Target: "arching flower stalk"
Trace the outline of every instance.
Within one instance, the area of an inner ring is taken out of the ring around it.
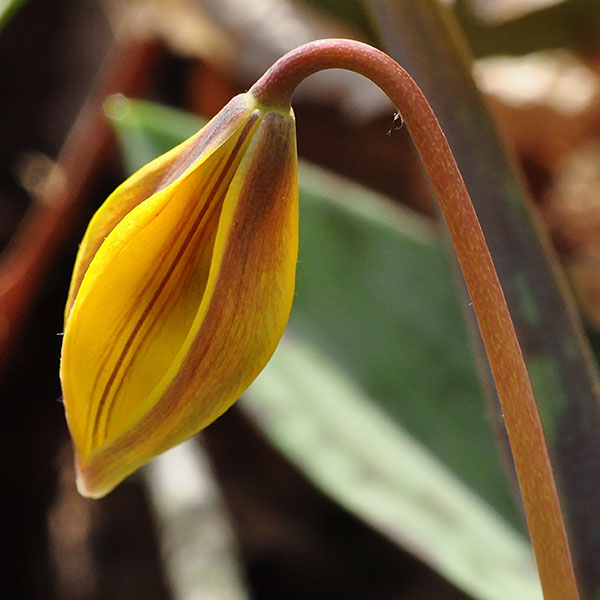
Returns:
[[[125,477],[157,454],[195,434],[227,410],[266,364],[281,336],[291,309],[297,251],[297,177],[294,122],[290,107],[292,92],[305,77],[327,68],[346,68],[368,77],[390,97],[409,129],[440,203],[469,291],[499,395],[522,494],[529,529],[545,599],[576,600],[578,594],[556,489],[532,390],[502,289],[471,201],[446,140],[426,99],[409,75],[387,55],[367,45],[347,40],[321,40],[298,48],[280,59],[248,92],[233,99],[200,133],[136,173],[112,194],[90,223],[77,258],[67,307],[61,373],[67,419],[75,447],[79,491],[97,498],[107,493]]]

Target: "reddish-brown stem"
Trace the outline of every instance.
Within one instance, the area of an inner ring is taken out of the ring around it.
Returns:
[[[114,144],[113,134],[104,116],[102,107],[107,96],[116,93],[133,93],[140,89],[163,50],[155,40],[128,39],[117,40],[98,78],[96,87],[83,107],[60,153],[54,171],[59,176],[49,180],[56,185],[47,185],[32,206],[0,259],[0,371],[4,367],[27,314],[27,310],[61,245],[68,236],[83,197],[83,192],[97,174]]]
[[[432,110],[420,89],[402,67],[382,52],[365,44],[349,40],[329,39],[310,43],[293,50],[276,62],[250,90],[262,105],[289,107],[294,89],[304,79],[315,72],[331,68],[345,68],[365,76],[381,88],[396,106],[410,132],[435,191],[451,236],[473,305],[499,395],[521,490],[528,526],[544,595],[547,600],[574,600],[579,598],[558,497],[537,408],[521,351],[498,277],[475,211],[447,141]]]

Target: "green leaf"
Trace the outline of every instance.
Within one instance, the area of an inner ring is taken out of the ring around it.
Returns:
[[[243,404],[276,445],[304,471],[312,481],[347,509],[356,514],[393,541],[407,548],[475,598],[490,600],[520,599],[531,600],[542,597],[530,548],[489,506],[457,480],[423,445],[387,417],[348,376],[347,372],[332,364],[314,345],[305,343],[294,331],[286,334],[271,362],[247,392]]]
[[[301,207],[301,242],[295,300],[290,323],[348,369],[391,417],[406,427],[456,473],[482,494],[496,509],[515,524],[519,523],[490,432],[475,366],[442,243],[432,228],[424,221],[389,204],[378,195],[302,163],[300,181]],[[120,109],[109,113],[121,140],[125,162],[134,169],[171,147],[201,127],[202,120],[159,105],[120,98]],[[462,432],[468,432],[469,443],[464,443]]]
[[[365,189],[303,164],[301,171],[301,196],[300,249],[296,292],[290,327],[300,332],[350,372],[380,407],[424,444],[444,463],[513,523],[519,523],[491,433],[471,349],[456,296],[450,268],[440,238],[428,224]]]
[[[116,94],[108,97],[104,104],[105,115],[110,121],[117,135],[121,150],[126,171],[131,174],[153,159],[187,138],[204,125],[205,121],[196,116],[186,112],[150,102],[131,100],[120,94]]]
[[[301,211],[301,242],[295,302],[287,339],[265,371],[247,403],[267,436],[321,488],[358,516],[422,558],[439,571],[478,598],[535,598],[538,588],[526,541],[508,523],[518,523],[488,422],[472,356],[442,242],[430,225],[358,186],[303,164],[300,179]],[[165,107],[121,99],[115,122],[128,164],[137,166],[174,145],[201,125],[195,118],[189,121]],[[433,504],[444,509],[426,511],[411,494],[415,489],[426,490]],[[423,476],[400,486],[398,482],[414,478],[413,469],[406,471],[402,457],[407,451]],[[373,486],[357,493],[357,473],[374,473]],[[273,409],[271,397],[256,390],[277,389],[281,404]],[[440,514],[446,514],[461,532],[440,527]],[[322,432],[324,437],[315,456],[314,432]],[[353,423],[343,440],[337,424]],[[314,462],[317,455],[332,468],[321,468]],[[313,378],[326,393],[314,395]],[[289,373],[297,359],[298,376]],[[381,440],[380,450],[370,450],[376,440]],[[338,366],[330,369],[322,355]],[[313,407],[323,400],[323,410]],[[469,513],[478,527],[469,524]]]
[[[366,0],[385,50],[408,70],[424,92],[439,120],[453,151],[475,207],[502,285],[527,365],[554,471],[575,568],[582,595],[588,597],[600,596],[600,521],[596,507],[600,496],[600,465],[598,459],[600,419],[600,385],[596,366],[590,361],[591,351],[546,233],[540,227],[531,209],[531,199],[472,78],[470,60],[452,12],[435,0]],[[505,435],[499,405],[490,402],[490,410],[496,413],[500,440]],[[582,0],[580,8],[591,9],[589,0]],[[487,398],[494,398],[492,384]],[[596,12],[600,11],[600,3],[594,2]]]
[[[0,30],[4,27],[21,6],[25,3],[25,0],[0,0]]]

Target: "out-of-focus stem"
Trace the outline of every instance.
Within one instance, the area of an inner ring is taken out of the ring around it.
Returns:
[[[544,595],[547,600],[574,600],[579,598],[558,497],[537,408],[524,362],[501,286],[481,228],[466,188],[446,139],[432,110],[422,92],[406,71],[387,55],[365,44],[348,40],[329,39],[310,43],[293,50],[276,62],[250,90],[261,103],[286,107],[290,105],[293,91],[302,80],[315,72],[330,68],[343,68],[362,74],[381,88],[399,110],[416,146],[434,189],[451,236],[473,305],[500,400],[520,486],[529,530]]]
[[[127,38],[117,40],[97,79],[95,87],[80,112],[64,144],[53,170],[53,175],[26,215],[0,259],[0,372],[5,368],[12,348],[27,316],[29,306],[61,246],[68,237],[79,210],[84,191],[98,174],[107,157],[114,151],[114,140],[112,131],[104,116],[103,103],[108,96],[116,93],[133,94],[144,86],[153,66],[164,51],[156,40]]]

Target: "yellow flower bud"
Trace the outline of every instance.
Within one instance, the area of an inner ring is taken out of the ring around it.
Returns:
[[[293,114],[289,110],[261,106],[250,93],[237,96],[199,133],[134,174],[110,196],[91,221],[77,257],[66,309],[61,375],[66,415],[75,449],[79,491],[85,496],[100,497],[112,490],[125,477],[158,454],[192,436],[227,410],[260,372],[276,348],[288,319],[293,296],[298,240],[297,157]]]

